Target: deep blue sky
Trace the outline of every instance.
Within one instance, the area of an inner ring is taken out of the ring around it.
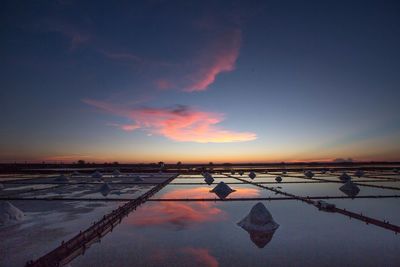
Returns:
[[[156,161],[259,161],[328,160],[340,157],[350,157],[360,160],[400,160],[400,48],[400,2],[396,1],[125,1],[113,2],[61,0],[57,1],[2,1],[1,5],[0,96],[1,118],[0,161],[77,160],[141,162]]]

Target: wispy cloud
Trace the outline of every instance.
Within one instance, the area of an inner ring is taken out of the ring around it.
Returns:
[[[201,54],[194,72],[186,76],[188,83],[183,90],[187,92],[202,91],[206,90],[215,80],[219,73],[233,71],[238,57],[241,43],[241,31],[237,29],[227,31],[216,38],[208,48]]]
[[[203,111],[186,106],[179,105],[172,108],[129,108],[118,106],[105,102],[88,99],[82,101],[90,105],[110,113],[132,120],[132,124],[118,126],[122,129],[128,131],[139,129],[145,130],[149,133],[165,136],[169,139],[180,142],[217,143],[250,141],[256,139],[256,134],[251,132],[239,132],[227,130],[217,125],[224,120],[223,114]]]
[[[82,25],[78,26],[73,24],[66,21],[62,21],[57,19],[47,18],[42,20],[38,24],[34,25],[38,31],[51,32],[61,34],[69,40],[70,44],[69,49],[74,50],[80,46],[84,44],[88,43],[92,40],[92,36],[87,29],[84,30]]]
[[[106,58],[117,61],[121,61],[128,62],[133,64],[137,64],[143,66],[165,67],[173,67],[177,65],[175,64],[164,61],[151,59],[147,58],[144,57],[131,52],[123,52],[113,51],[102,49],[97,49],[97,51],[106,57]]]

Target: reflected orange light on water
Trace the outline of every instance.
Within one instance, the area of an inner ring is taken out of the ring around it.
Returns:
[[[127,222],[134,225],[143,227],[150,226],[171,226],[179,228],[184,228],[190,225],[206,222],[212,222],[226,220],[228,215],[223,211],[216,207],[216,203],[208,202],[185,202],[166,202],[148,203],[136,211],[134,216],[129,218]],[[201,187],[195,188],[175,189],[164,194],[159,198],[170,199],[188,198],[188,197],[197,199],[214,197],[209,187]],[[238,190],[231,194],[237,197],[256,197],[260,195],[260,190],[251,188],[234,188]]]
[[[208,248],[192,247],[184,247],[182,248],[173,248],[175,249],[160,248],[153,251],[152,256],[150,260],[154,265],[159,266],[165,266],[167,260],[172,258],[179,261],[179,266],[184,266],[182,262],[187,262],[187,266],[195,266],[216,267],[220,265],[217,260],[211,253]]]

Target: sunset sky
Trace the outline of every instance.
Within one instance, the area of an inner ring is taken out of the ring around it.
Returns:
[[[56,1],[2,1],[1,5],[0,116],[0,162],[29,161],[57,161],[70,162],[82,159],[87,161],[152,162],[232,162],[329,161],[336,158],[352,158],[356,160],[400,160],[400,1],[112,1],[86,1],[60,0]]]

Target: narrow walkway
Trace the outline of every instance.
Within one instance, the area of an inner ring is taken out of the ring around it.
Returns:
[[[336,208],[329,209],[330,212],[334,212],[342,214],[350,217],[367,223],[368,224],[372,224],[385,229],[393,231],[397,234],[400,230],[400,226],[394,225],[386,221],[383,221],[349,211],[334,207]],[[225,175],[227,176],[244,182],[245,183],[269,190],[274,192],[280,194],[305,202],[305,203],[319,207],[318,202],[313,200],[309,197],[305,197],[299,196],[279,190],[278,189],[269,187],[248,181],[244,179],[229,175]],[[327,210],[319,208],[320,210],[327,211]]]
[[[140,205],[144,203],[152,196],[176,178],[179,175],[175,175],[154,187],[141,196],[129,202],[108,214],[104,216],[101,220],[95,223],[83,232],[78,233],[75,237],[63,243],[55,249],[37,260],[28,262],[25,266],[30,267],[53,267],[64,266],[73,260],[73,259],[82,254],[94,243],[98,241],[109,232],[113,230],[113,228],[121,222],[123,217],[127,216],[130,212],[136,209]]]

